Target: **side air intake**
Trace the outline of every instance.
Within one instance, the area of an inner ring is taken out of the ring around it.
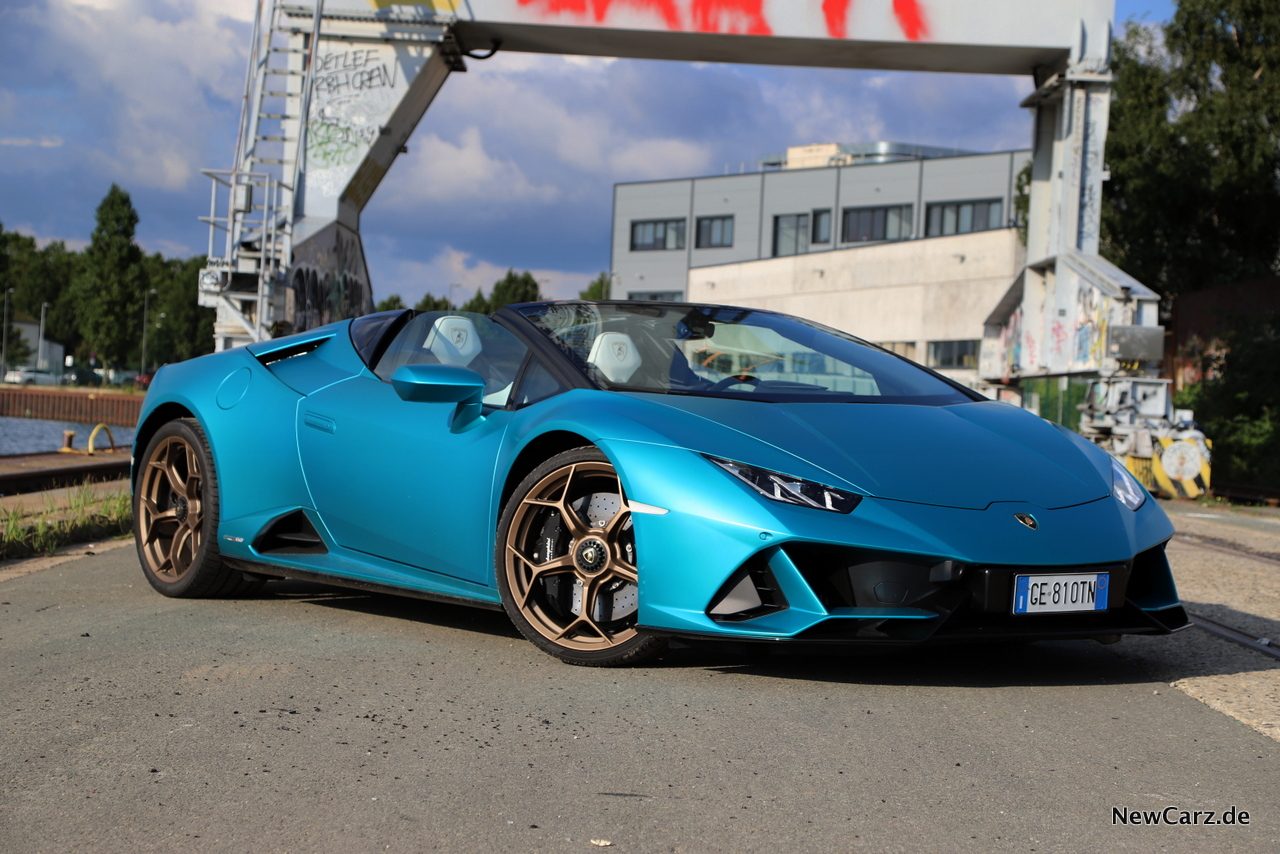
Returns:
[[[276,519],[260,534],[254,544],[254,549],[261,554],[326,554],[328,550],[315,528],[302,510],[297,510]]]

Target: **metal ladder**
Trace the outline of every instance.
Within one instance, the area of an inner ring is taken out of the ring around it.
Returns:
[[[260,341],[286,331],[274,322],[273,300],[290,264],[295,199],[306,143],[305,117],[309,106],[313,70],[312,53],[319,39],[324,0],[312,6],[273,0],[264,18],[265,0],[258,0],[233,169],[201,169],[211,180],[210,212],[199,219],[209,225],[208,262],[199,277],[199,305],[217,308],[215,350]]]

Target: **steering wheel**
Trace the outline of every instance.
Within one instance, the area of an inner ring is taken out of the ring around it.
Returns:
[[[733,385],[742,384],[757,385],[760,381],[757,377],[750,375],[743,374],[743,375],[727,377],[713,384],[707,391],[715,392],[723,390]]]

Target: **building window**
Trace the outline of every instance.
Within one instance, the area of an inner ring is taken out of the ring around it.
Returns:
[[[773,257],[779,257],[807,253],[809,246],[809,214],[799,214],[774,216]]]
[[[831,235],[832,213],[830,209],[815,209],[812,213],[812,221],[811,244],[826,244],[831,242]]]
[[[663,220],[631,221],[631,251],[676,250],[685,248],[686,219],[668,219]]]
[[[842,242],[847,243],[903,240],[911,237],[913,208],[912,204],[887,207],[843,208],[843,223]]]
[[[968,369],[977,367],[980,344],[980,340],[954,340],[950,341],[933,341],[928,343],[928,366],[936,368],[959,368]]]
[[[696,249],[733,247],[734,216],[719,216],[699,217],[696,222]]]
[[[1003,208],[1001,199],[984,200],[935,204],[928,205],[926,233],[929,237],[985,231],[1003,227]]]
[[[911,341],[909,342],[877,342],[879,346],[894,353],[914,361],[916,357],[916,342]]]

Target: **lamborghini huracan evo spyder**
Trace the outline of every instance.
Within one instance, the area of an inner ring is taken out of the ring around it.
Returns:
[[[609,665],[637,662],[661,650],[669,637],[893,645],[965,640],[1117,637],[1127,633],[1164,634],[1187,626],[1163,549],[1174,530],[1165,514],[1121,465],[1082,438],[1016,407],[991,400],[879,347],[808,321],[757,309],[651,302],[554,302],[509,306],[488,317],[464,312],[385,311],[165,367],[154,377],[135,438],[133,474],[136,544],[147,580],[166,596],[243,595],[273,577],[299,578],[505,610],[526,638],[567,663]]]

